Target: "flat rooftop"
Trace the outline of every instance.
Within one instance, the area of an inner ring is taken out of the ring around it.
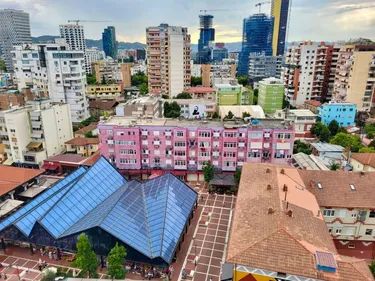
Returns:
[[[231,120],[215,120],[205,119],[201,120],[197,119],[182,119],[154,118],[134,118],[128,117],[114,116],[106,120],[100,122],[99,126],[107,125],[110,126],[161,126],[184,127],[215,127],[236,128],[247,127],[263,129],[269,128],[272,129],[290,129],[292,128],[281,123],[284,120],[280,119],[256,119],[260,122],[257,124],[252,124],[248,123],[241,119]]]
[[[169,103],[176,102],[179,104],[208,104],[216,104],[215,100],[199,99],[165,99],[164,101]]]
[[[298,117],[314,117],[317,115],[315,114],[309,110],[307,109],[296,109],[294,110],[290,110],[290,114],[291,113]]]
[[[316,150],[324,152],[340,152],[344,151],[344,147],[340,146],[341,145],[337,145],[325,143],[318,142],[320,143],[311,143],[311,147],[312,145]]]

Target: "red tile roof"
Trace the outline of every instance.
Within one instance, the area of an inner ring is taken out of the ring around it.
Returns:
[[[311,105],[311,106],[320,107],[322,105],[319,101],[313,100],[307,100],[309,101],[305,101],[305,103]]]
[[[30,169],[15,167],[10,166],[0,165],[0,196],[5,194],[19,186],[40,175],[44,173],[44,170],[34,169]]]
[[[335,280],[346,281],[353,280],[362,281],[375,279],[369,277],[369,269],[365,267],[366,263],[359,260],[343,261],[337,252],[326,225],[320,212],[320,208],[313,194],[308,191],[300,177],[297,169],[272,165],[244,163],[242,174],[232,226],[227,255],[227,262],[247,267],[255,268],[305,277],[324,280]],[[334,274],[317,269],[315,251],[330,253],[338,260],[338,268]],[[349,272],[355,272],[356,278],[350,276]],[[352,264],[357,262],[362,264],[358,267]]]
[[[352,158],[364,165],[370,166],[374,168],[375,168],[375,153],[351,153],[351,158]]]
[[[92,144],[99,144],[99,139],[97,138],[82,138],[78,137],[70,140],[64,143],[67,144],[78,146],[82,146]]]
[[[97,160],[101,157],[100,150],[97,151],[86,159],[82,164],[83,165],[87,166],[91,166],[96,163]]]
[[[76,134],[81,134],[83,135],[90,131],[92,131],[96,129],[98,125],[98,122],[94,122],[90,124],[89,125],[78,130],[73,133]]]
[[[190,88],[185,90],[182,92],[193,93],[208,93],[215,92],[217,91],[213,88],[209,87],[192,87]]]
[[[118,104],[118,102],[114,100],[104,100],[102,101],[93,101],[89,102],[89,108],[93,108],[103,110],[110,110],[117,106]]]

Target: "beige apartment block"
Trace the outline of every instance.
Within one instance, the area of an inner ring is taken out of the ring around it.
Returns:
[[[202,67],[202,86],[205,87],[210,87],[211,81],[210,83],[211,73],[211,65],[209,64],[203,64]]]

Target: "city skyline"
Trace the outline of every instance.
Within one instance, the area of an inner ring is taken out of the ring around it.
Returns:
[[[104,2],[92,1],[89,6],[85,2],[61,1],[54,1],[53,5],[45,0],[18,0],[14,1],[6,0],[0,0],[0,9],[10,8],[21,9],[30,14],[32,36],[49,35],[59,35],[59,24],[66,24],[69,19],[96,20],[108,20],[108,23],[83,23],[85,27],[85,38],[100,39],[103,28],[109,25],[115,26],[117,35],[118,41],[135,42],[135,41],[145,43],[146,39],[145,28],[165,22],[171,25],[184,26],[188,27],[192,43],[196,44],[199,37],[199,23],[197,19],[200,9],[228,9],[228,11],[211,12],[215,16],[216,42],[239,42],[242,38],[242,19],[260,11],[254,6],[259,0],[247,1],[234,0],[232,5],[228,7],[228,2],[223,0],[185,1],[173,1],[169,0],[162,6],[153,1],[141,0],[136,2],[128,0],[120,1],[113,0]],[[371,0],[334,0],[330,1],[322,0],[315,1],[301,0],[293,0],[288,41],[301,41],[305,40],[326,41],[347,40],[351,38],[364,37],[375,39],[371,29],[375,27],[375,6]],[[271,7],[268,3],[262,6],[261,11],[269,15]]]

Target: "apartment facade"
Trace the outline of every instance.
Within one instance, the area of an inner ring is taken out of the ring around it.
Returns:
[[[272,16],[274,21],[273,25],[272,46],[273,52],[273,56],[280,56],[284,55],[285,45],[285,41],[288,25],[288,21],[290,5],[289,0],[272,0],[271,5],[271,18]]]
[[[364,259],[375,259],[375,212],[374,207],[375,197],[372,191],[375,178],[375,174],[370,172],[321,171],[316,171],[298,170],[299,173],[308,190],[314,194],[320,207],[322,214],[339,253]]]
[[[294,127],[295,133],[295,138],[314,138],[311,132],[311,128],[316,124],[316,114],[315,114],[309,110],[305,109],[296,109],[294,110],[277,110],[275,114],[275,118],[281,118],[285,120],[285,124],[289,124]]]
[[[85,65],[86,73],[88,74],[92,74],[92,64],[96,62],[104,59],[105,55],[104,51],[101,51],[96,48],[86,48],[85,55]]]
[[[74,51],[69,49],[69,45],[65,43],[57,43],[53,44],[37,44],[17,46],[13,52],[13,60],[18,89],[28,88],[34,91],[42,97],[49,97],[52,102],[56,102],[69,103],[71,112],[71,122],[78,123],[89,117],[87,100],[86,99],[87,85],[85,69],[84,55],[83,51]]]
[[[345,45],[340,48],[335,76],[334,91],[334,100],[343,101],[356,104],[359,111],[370,111],[374,99],[375,83],[375,45],[359,45]]]
[[[119,101],[123,99],[122,92],[123,92],[123,88],[121,84],[113,84],[111,85],[88,85],[87,88],[87,96],[90,101],[101,100],[114,100]]]
[[[280,78],[281,68],[283,57],[281,56],[269,56],[259,55],[261,56],[249,55],[249,71],[248,75],[249,79],[249,82],[253,87],[258,85],[257,81],[258,82],[265,78],[273,77]]]
[[[147,52],[148,63],[147,65],[149,92],[157,92],[169,95],[170,98],[175,97],[185,89],[190,86],[191,76],[191,68],[190,64],[191,59],[190,36],[186,27],[170,26],[167,24],[162,24],[156,27],[148,27],[146,30]]]
[[[216,98],[217,104],[220,106],[239,105],[251,105],[252,103],[252,97],[251,99],[252,92],[235,81],[231,80],[230,83],[224,84],[215,84],[215,88],[217,89],[216,94]]]
[[[32,43],[30,28],[30,21],[29,14],[25,12],[20,10],[8,9],[0,9],[0,49],[8,72],[13,72],[12,54],[13,46],[22,44],[27,43]]]
[[[340,127],[344,127],[355,126],[356,104],[350,103],[344,103],[330,102],[322,105],[318,110],[318,115],[320,118],[322,123],[328,126],[331,121],[336,120]]]
[[[24,166],[33,167],[39,167],[43,164],[43,160],[49,157],[60,154],[65,150],[64,142],[73,137],[72,123],[70,115],[70,109],[68,104],[64,104],[52,103],[48,100],[42,100],[40,101],[29,101],[25,107],[11,109],[0,112],[0,128],[1,141],[5,146],[5,151],[10,164],[14,162],[20,163]]]
[[[141,97],[136,99],[132,99],[124,103],[119,104],[116,108],[116,116],[138,117],[157,118],[163,116],[163,100],[158,96],[154,96],[152,95],[150,96]]]
[[[306,100],[317,100],[319,101],[325,99],[328,95],[331,64],[333,52],[333,46],[324,43],[316,44],[313,42],[302,42],[302,43],[288,47],[285,57],[285,62],[281,72],[281,77],[286,85],[285,88],[285,96],[292,106],[298,106],[303,105]]]
[[[117,58],[117,45],[115,27],[113,26],[107,26],[109,27],[105,28],[103,34],[102,32],[102,37],[103,49],[105,53],[105,55],[110,57],[114,59],[115,61]]]
[[[375,154],[373,153],[350,153],[350,157],[348,163],[351,167],[353,171],[354,171],[375,172]],[[342,155],[348,160],[346,155],[344,154]]]
[[[227,172],[233,172],[245,162],[268,163],[290,163],[293,152],[294,132],[291,128],[281,124],[280,120],[262,120],[255,125],[238,120],[218,121],[196,120],[150,119],[139,119],[119,117],[113,117],[98,124],[100,145],[100,152],[119,169],[145,177],[155,170],[172,170],[176,171],[187,180],[203,179],[202,169],[206,162],[210,161],[218,171]]]
[[[217,110],[216,100],[194,99],[172,99],[170,100],[165,100],[165,102],[170,102],[168,103],[177,102],[181,109],[181,117],[189,119],[198,119],[202,118],[211,117]]]
[[[282,108],[284,96],[284,86],[282,80],[272,77],[270,78],[266,78],[259,82],[259,86],[258,103],[263,109],[266,114],[270,113],[274,113],[278,110]]]

